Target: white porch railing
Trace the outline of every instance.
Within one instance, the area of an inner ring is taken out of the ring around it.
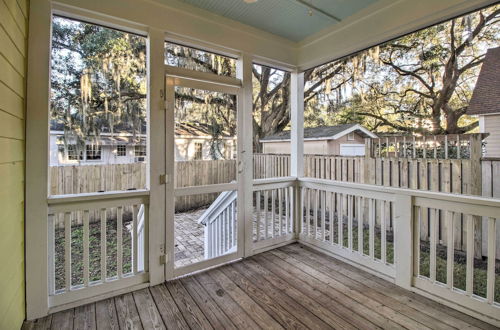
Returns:
[[[296,179],[291,177],[254,180],[253,185],[253,205],[252,232],[253,252],[256,253],[290,241],[295,239],[295,199]]]
[[[237,243],[237,191],[224,191],[218,197],[205,212],[198,221],[205,226],[204,231],[205,259],[215,258],[236,251]]]
[[[49,250],[48,266],[49,272],[49,307],[53,309],[96,296],[139,285],[148,282],[147,265],[148,237],[147,233],[149,196],[147,191],[55,196],[49,198],[48,224]],[[63,228],[54,224],[64,223]]]
[[[491,322],[500,326],[500,256],[495,254],[499,238],[500,200],[469,196],[403,189],[316,179],[300,178],[299,182],[301,219],[299,241],[331,253],[348,262],[392,281],[405,288],[430,297],[449,305],[470,311],[476,316],[482,315]],[[475,226],[482,221],[487,224],[487,261],[475,258],[474,250],[481,248],[474,231]],[[460,234],[466,237],[466,253],[454,249],[454,241]],[[431,238],[421,239],[421,229],[425,227]],[[440,219],[444,220],[444,230],[439,228]],[[439,232],[444,232],[447,237],[439,237]]]
[[[383,277],[403,287],[484,318],[495,324],[500,325],[500,266],[496,249],[499,239],[500,200],[485,198],[318,179],[286,177],[253,181],[253,203],[252,232],[247,234],[252,244],[251,253],[256,253],[298,240],[303,243],[333,254],[345,261]],[[109,292],[141,285],[147,285],[148,267],[148,192],[130,192],[54,197],[49,198],[49,266],[50,308],[59,307]],[[206,213],[206,258],[212,258],[224,255],[236,249],[237,226],[236,215],[236,191],[230,191],[221,195],[219,199]],[[474,228],[482,221],[487,228],[486,260],[476,259],[474,251],[482,247],[477,241]],[[454,241],[461,235],[467,243],[465,253],[454,248]],[[55,228],[55,223],[63,223],[65,228]],[[430,233],[430,237],[421,238],[422,233]]]
[[[377,191],[369,191],[350,186],[340,185],[323,180],[306,179],[300,180],[301,208],[302,219],[300,233],[300,239],[329,250],[344,258],[370,268],[390,278],[395,278],[393,235],[394,214],[393,210],[395,198],[394,194]]]

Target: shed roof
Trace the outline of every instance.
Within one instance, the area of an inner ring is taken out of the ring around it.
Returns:
[[[371,137],[373,138],[377,136],[359,124],[352,123],[350,124],[346,124],[331,126],[322,126],[310,128],[304,128],[304,139],[335,139],[353,131],[354,131],[364,137]],[[286,130],[277,134],[268,136],[261,139],[261,142],[266,142],[282,140],[290,140],[290,131]]]
[[[500,47],[489,49],[486,54],[470,103],[467,110],[467,114],[474,115],[500,113]]]

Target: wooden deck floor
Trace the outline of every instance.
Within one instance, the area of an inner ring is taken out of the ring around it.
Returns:
[[[30,329],[163,329],[220,329],[233,328],[246,329],[295,328],[326,329],[330,328],[445,329],[481,328],[490,330],[494,327],[464,314],[407,291],[337,260],[298,244],[292,244],[248,259],[205,272],[110,299],[54,314],[34,322],[26,322],[23,328]]]

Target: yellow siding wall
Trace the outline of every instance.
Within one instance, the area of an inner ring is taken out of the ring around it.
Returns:
[[[27,35],[28,25],[28,0],[0,0],[0,211],[0,329],[19,329],[25,317],[24,253],[24,165],[25,115]]]

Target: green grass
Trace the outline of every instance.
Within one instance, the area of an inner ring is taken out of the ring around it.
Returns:
[[[71,281],[72,285],[78,285],[83,284],[83,225],[72,225],[71,232]],[[101,279],[101,236],[100,221],[89,223],[89,281],[96,281]],[[107,256],[106,261],[106,276],[109,278],[117,275],[117,223],[116,218],[108,218],[106,226],[106,252]],[[64,228],[57,228],[55,231],[55,285],[56,291],[65,287],[65,272],[64,267],[65,257],[64,244],[65,246]],[[126,227],[131,221],[130,217],[125,213],[123,219],[122,239],[123,241],[123,274],[131,272],[132,256],[131,236]]]
[[[487,275],[486,271],[487,267],[487,260],[475,259],[474,263],[473,280],[473,294],[486,298]],[[464,252],[460,251],[455,251],[454,261],[453,284],[454,287],[462,290],[466,290],[466,260]],[[446,246],[438,246],[436,261],[436,280],[442,283],[446,283],[447,269],[446,250]],[[420,276],[429,277],[430,258],[429,253],[429,243],[422,241],[422,246],[420,254]],[[393,233],[390,231],[386,231],[386,262],[390,264],[394,263],[394,252]],[[374,252],[375,258],[381,260],[381,232],[379,227],[375,227]],[[495,289],[494,300],[500,303],[500,261],[497,259],[496,264]],[[363,254],[369,255],[369,230],[365,227],[363,230]],[[352,231],[353,235],[352,242],[353,250],[358,251],[358,227],[354,221]],[[344,221],[343,228],[343,246],[348,246],[348,230],[347,225]],[[334,230],[333,241],[338,245],[338,223],[336,217],[333,222]],[[329,233],[329,222],[326,222],[326,232]],[[314,226],[312,218],[311,220],[311,228]],[[321,226],[321,222],[318,218],[318,226]],[[329,235],[326,235],[326,239],[329,240]]]
[[[473,281],[473,294],[486,298],[487,280],[487,260],[477,259],[474,260]],[[466,290],[466,259],[463,252],[459,251],[455,251],[453,267],[453,287],[463,290]],[[445,284],[447,283],[447,259],[444,252],[442,250],[446,248],[441,245],[438,249],[436,260],[436,280]],[[421,241],[420,256],[420,276],[430,277],[430,258],[428,242]],[[496,268],[494,300],[500,303],[500,261],[496,260]]]

